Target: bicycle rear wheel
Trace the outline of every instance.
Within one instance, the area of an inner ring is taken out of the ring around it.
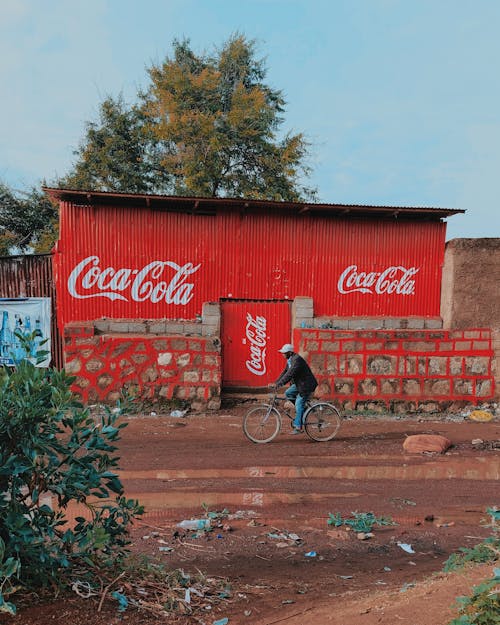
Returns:
[[[272,441],[277,435],[281,427],[281,417],[279,413],[275,408],[268,405],[261,405],[250,410],[245,416],[243,420],[243,431],[246,437],[251,441],[255,443],[266,443]]]
[[[339,411],[332,404],[321,402],[310,407],[304,416],[304,428],[307,435],[313,440],[320,442],[329,441],[335,437],[340,427],[341,421],[341,417]]]

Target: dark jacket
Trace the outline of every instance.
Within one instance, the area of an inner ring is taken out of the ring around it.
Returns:
[[[318,383],[309,366],[305,360],[298,353],[293,353],[289,360],[290,360],[290,366],[287,365],[280,375],[276,383],[276,386],[282,386],[290,382],[295,384],[299,393],[302,394],[308,394],[313,392],[317,386]]]

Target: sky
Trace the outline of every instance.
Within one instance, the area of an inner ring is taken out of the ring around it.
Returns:
[[[447,238],[500,237],[500,212],[497,205],[500,180],[500,2],[496,0],[0,0],[0,180],[19,192],[68,173],[74,163],[74,151],[84,136],[85,122],[98,120],[99,105],[105,97],[122,95],[132,103],[139,89],[148,85],[147,68],[171,56],[173,39],[188,38],[195,53],[212,52],[237,32],[256,42],[256,57],[265,59],[267,85],[282,91],[287,102],[282,131],[304,134],[310,145],[309,164],[313,171],[307,183],[317,188],[319,201],[329,203],[466,209],[466,213],[448,218]]]

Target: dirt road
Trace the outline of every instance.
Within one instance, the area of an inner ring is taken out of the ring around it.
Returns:
[[[128,497],[138,497],[148,511],[133,533],[133,550],[159,556],[165,564],[193,573],[198,569],[209,575],[226,577],[232,585],[231,598],[181,622],[210,624],[225,617],[230,625],[247,623],[253,625],[324,623],[367,625],[402,622],[411,625],[444,625],[451,617],[450,606],[460,583],[441,578],[441,589],[449,585],[441,600],[438,592],[422,585],[458,547],[474,545],[490,533],[480,523],[488,506],[499,505],[500,454],[487,443],[500,439],[500,422],[475,423],[456,416],[455,420],[356,416],[344,421],[337,438],[330,443],[315,443],[302,436],[292,436],[286,429],[272,444],[255,445],[243,438],[240,419],[247,406],[238,405],[215,414],[175,418],[168,416],[131,417],[120,442],[121,474]],[[330,513],[340,513],[345,520],[353,512],[372,512],[378,517],[389,517],[397,524],[373,528],[374,537],[362,541],[343,527],[335,528],[326,524]],[[452,440],[454,446],[444,455],[405,455],[402,444],[407,434],[440,433]],[[213,530],[199,535],[175,527],[180,520],[203,516],[207,510],[213,512]],[[89,610],[79,602],[79,613],[85,625],[112,624],[118,616]],[[150,623],[149,617],[126,614],[117,622]],[[398,614],[385,621],[383,606],[400,606]],[[462,578],[462,586],[483,575],[482,571]],[[50,620],[54,624],[81,621],[66,612],[66,621]],[[34,623],[28,610],[17,623]],[[473,439],[483,439],[483,446],[472,446]]]

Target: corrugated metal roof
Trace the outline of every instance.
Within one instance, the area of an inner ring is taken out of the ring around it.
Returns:
[[[253,200],[238,198],[166,196],[160,195],[134,194],[46,188],[42,189],[54,200],[68,202],[82,206],[121,206],[204,214],[213,214],[218,211],[246,213],[267,211],[331,216],[344,218],[367,217],[378,217],[411,220],[439,220],[455,214],[464,213],[463,209],[423,207],[381,206],[354,204],[339,204]]]

